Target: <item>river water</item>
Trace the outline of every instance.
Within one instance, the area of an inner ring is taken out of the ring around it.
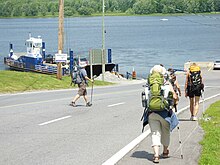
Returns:
[[[208,15],[206,16],[196,15],[186,16],[105,16],[105,27],[106,31],[105,40],[105,47],[112,49],[112,58],[113,62],[119,64],[119,72],[123,74],[130,72],[134,69],[139,77],[145,77],[149,70],[153,65],[161,63],[165,65],[166,68],[171,67],[179,69],[183,69],[183,64],[188,61],[211,61],[220,60],[220,15]],[[33,37],[41,36],[46,43],[46,53],[57,52],[58,42],[58,18],[31,18],[29,19],[0,19],[0,29],[1,33],[0,38],[0,70],[6,69],[3,63],[3,57],[8,55],[9,51],[9,42],[13,43],[14,47],[14,52],[26,52],[25,42],[30,32]],[[88,57],[89,49],[102,48],[102,17],[81,17],[79,18],[65,18],[65,48],[66,52],[70,48],[74,51],[74,55],[79,55],[82,57]]]

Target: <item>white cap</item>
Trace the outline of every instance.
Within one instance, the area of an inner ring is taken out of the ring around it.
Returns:
[[[166,73],[166,69],[160,65],[155,65],[150,71],[150,73],[157,72],[158,72],[164,75]]]
[[[79,64],[80,67],[84,67],[87,66],[87,63],[83,61],[80,61]]]

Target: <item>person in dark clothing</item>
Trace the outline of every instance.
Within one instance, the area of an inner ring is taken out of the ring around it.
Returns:
[[[200,97],[202,94],[201,90],[202,91],[204,87],[204,85],[202,79],[200,67],[195,63],[193,63],[190,67],[188,72],[187,72],[185,84],[185,97],[189,97],[190,103],[190,108],[191,116],[190,120],[195,121],[197,120],[197,118],[196,116],[198,112],[199,108],[199,103]],[[193,75],[196,73],[198,75]]]

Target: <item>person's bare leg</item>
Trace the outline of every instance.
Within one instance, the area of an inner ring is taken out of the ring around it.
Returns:
[[[84,95],[83,97],[87,105],[88,101],[87,95]]]
[[[194,96],[193,98],[189,98],[190,100],[190,108],[191,116],[193,116],[194,108]]]
[[[154,156],[153,161],[155,163],[159,163],[159,150],[160,146],[156,145],[152,147],[154,152]]]
[[[168,146],[164,146],[163,144],[163,152],[162,157],[164,158],[168,158],[169,157],[169,153]]]
[[[163,153],[168,153],[168,146],[163,146]]]
[[[161,148],[157,145],[155,145],[154,147],[153,145],[154,156],[159,156],[159,148]]]
[[[199,103],[200,97],[199,96],[195,96],[195,102],[193,114],[195,117],[198,113],[199,107]]]
[[[78,93],[74,98],[72,102],[75,103],[80,97],[80,95]]]
[[[174,104],[174,107],[176,113],[177,111],[177,104]]]

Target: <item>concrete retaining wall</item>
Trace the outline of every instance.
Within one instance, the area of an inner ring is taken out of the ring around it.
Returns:
[[[201,69],[207,69],[208,70],[213,69],[214,63],[215,62],[186,62],[184,65],[184,70],[188,70],[188,69],[192,63],[196,63],[199,67],[200,66]]]

